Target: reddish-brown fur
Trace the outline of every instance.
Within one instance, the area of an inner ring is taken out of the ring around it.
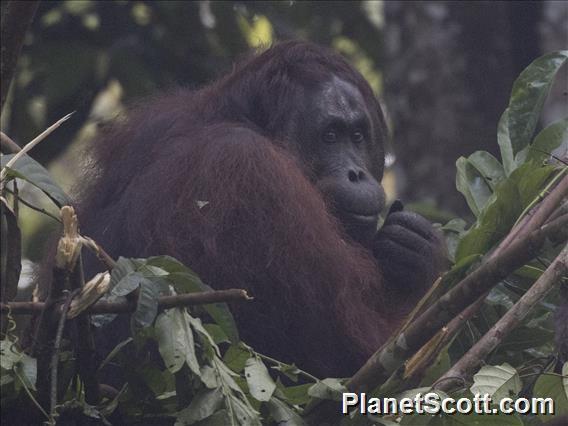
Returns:
[[[314,186],[312,173],[299,154],[286,146],[287,126],[297,106],[292,103],[294,92],[337,75],[359,88],[373,113],[375,131],[384,132],[380,110],[367,84],[348,64],[336,55],[308,44],[293,42],[272,48],[268,53],[244,62],[226,77],[199,91],[183,90],[153,99],[135,110],[97,141],[93,154],[95,162],[88,179],[89,185],[80,202],[80,217],[84,233],[96,239],[114,256],[172,255],[191,267],[213,288],[247,288],[255,300],[232,306],[243,340],[258,350],[296,364],[318,375],[350,375],[387,338],[410,305],[406,302],[389,301],[387,310],[379,269],[371,253],[347,237],[336,219],[328,211],[323,197]],[[374,174],[382,174],[382,154],[376,153]],[[201,209],[197,201],[208,202]]]

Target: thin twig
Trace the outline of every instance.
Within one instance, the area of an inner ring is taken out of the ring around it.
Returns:
[[[59,354],[60,348],[64,327],[66,320],[66,313],[68,310],[74,295],[80,290],[77,289],[68,294],[62,308],[62,313],[59,319],[51,360],[51,375],[50,398],[50,411],[51,417],[55,417],[56,415],[55,409],[57,404],[57,392],[58,374]]]
[[[91,238],[86,236],[81,236],[81,238],[83,245],[90,249],[90,250],[94,252],[98,259],[104,264],[108,271],[111,271],[116,265],[116,263],[112,257],[97,243]]]

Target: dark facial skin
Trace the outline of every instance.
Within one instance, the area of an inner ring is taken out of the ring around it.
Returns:
[[[355,241],[370,249],[380,263],[388,291],[394,294],[426,288],[431,284],[444,261],[444,249],[440,236],[426,219],[412,212],[404,211],[401,204],[387,216],[382,228],[377,231],[378,216],[385,206],[385,194],[381,185],[384,150],[378,129],[373,129],[367,104],[358,89],[350,83],[337,78],[333,78],[307,93],[298,104],[307,106],[294,120],[303,129],[293,134],[301,154],[314,176],[314,183],[324,195],[332,211],[340,220],[349,236]]]
[[[310,148],[309,156],[312,160],[311,167],[315,174],[317,187],[321,190],[335,215],[340,219],[348,234],[355,240],[365,245],[370,244],[376,232],[378,216],[384,206],[385,198],[383,189],[379,182],[380,176],[373,176],[371,172],[371,145],[383,143],[377,140],[371,127],[370,115],[364,100],[358,89],[353,84],[334,78],[318,87],[314,94],[307,96],[307,115],[310,122],[309,126],[312,130],[309,136],[310,141],[306,143]]]

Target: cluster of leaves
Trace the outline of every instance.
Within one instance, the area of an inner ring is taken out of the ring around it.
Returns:
[[[498,131],[498,139],[503,163],[487,152],[479,151],[457,160],[456,187],[464,196],[476,220],[467,230],[463,219],[454,219],[442,227],[446,236],[453,267],[442,279],[440,286],[442,292],[454,285],[476,268],[479,264],[527,213],[533,207],[542,200],[552,186],[568,174],[567,162],[552,155],[557,151],[565,155],[568,151],[568,119],[563,119],[547,127],[534,136],[542,108],[556,73],[568,61],[568,50],[543,55],[524,70],[514,84],[509,105],[501,118]],[[472,398],[475,393],[489,393],[495,408],[503,397],[531,397],[554,398],[556,415],[568,415],[568,364],[564,365],[561,374],[555,373],[554,327],[552,317],[558,298],[558,288],[554,288],[531,312],[521,325],[510,333],[485,362],[489,364],[481,368],[473,378],[473,384],[448,396]],[[554,245],[549,242],[535,260],[524,266],[492,289],[480,311],[449,344],[440,349],[436,359],[420,378],[420,388],[409,389],[413,382],[393,378],[372,393],[380,396],[411,397],[429,391],[443,373],[459,360],[524,293],[540,276],[564,246],[566,242]],[[549,416],[496,415],[495,416],[454,415],[448,416],[412,415],[397,419],[400,425],[453,424],[515,425],[536,424],[548,420]],[[376,421],[391,426],[395,418],[376,417]],[[438,390],[441,398],[449,395]]]
[[[545,55],[535,61],[519,76],[513,87],[509,105],[501,117],[497,136],[502,158],[502,164],[488,152],[478,151],[457,161],[456,186],[466,199],[477,220],[467,231],[463,231],[463,221],[455,220],[445,226],[452,234],[450,238],[455,265],[460,267],[471,264],[488,253],[535,204],[543,199],[550,187],[564,177],[568,171],[565,160],[556,161],[552,156],[556,149],[563,156],[568,152],[568,118],[561,119],[535,134],[541,110],[556,74],[567,60],[568,52],[562,51]],[[469,323],[468,331],[460,336],[452,349],[456,356],[463,352],[463,347],[467,348],[482,335],[515,303],[541,274],[562,247],[547,246],[537,258],[497,285],[491,292],[478,319]],[[558,294],[556,289],[540,305],[535,308],[528,319],[508,337],[492,356],[493,360],[500,362],[509,361],[522,368],[525,363],[552,353],[553,328],[551,316]]]
[[[125,370],[128,383],[120,396],[122,414],[137,419],[156,416],[174,416],[178,425],[202,424],[213,425],[259,424],[269,421],[301,424],[298,406],[307,402],[310,395],[317,395],[317,387],[313,392],[309,390],[313,383],[286,386],[280,381],[272,378],[263,360],[268,360],[273,369],[292,383],[297,382],[300,375],[312,382],[316,379],[294,367],[260,355],[240,341],[232,316],[225,304],[208,304],[190,312],[184,308],[172,308],[158,314],[157,297],[206,290],[207,286],[189,269],[171,257],[162,256],[145,259],[119,259],[111,275],[111,288],[105,298],[112,301],[137,293],[137,309],[131,317],[132,338],[123,342],[109,356],[104,364],[116,357]],[[112,314],[94,316],[93,320],[99,327],[114,319]],[[156,355],[151,353],[156,343],[162,362],[158,362]],[[133,354],[135,359],[146,360],[142,365],[132,363]],[[187,405],[180,407],[180,401],[187,401]],[[206,318],[210,321],[203,323],[201,318]]]

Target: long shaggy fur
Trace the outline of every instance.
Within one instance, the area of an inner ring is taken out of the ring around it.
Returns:
[[[371,253],[349,239],[336,219],[328,211],[322,196],[314,186],[312,172],[286,141],[293,125],[302,126],[306,117],[295,117],[295,94],[335,75],[358,87],[372,111],[375,131],[385,132],[379,105],[361,76],[338,55],[306,43],[288,42],[276,46],[261,55],[244,61],[226,77],[198,91],[180,90],[148,101],[104,133],[94,146],[93,163],[79,209],[83,232],[98,241],[113,256],[145,256],[165,254],[174,256],[196,271],[206,283],[216,289],[245,288],[255,297],[254,301],[232,306],[243,339],[257,350],[290,362],[321,376],[350,375],[387,338],[403,313],[398,307],[386,307],[380,271]],[[380,178],[383,167],[383,152],[376,146],[373,173]],[[92,259],[87,269],[93,273],[96,265]]]

